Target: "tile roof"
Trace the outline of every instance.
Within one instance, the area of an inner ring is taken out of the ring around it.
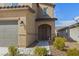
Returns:
[[[26,8],[30,11],[34,13],[35,12],[30,6],[26,5],[18,5],[16,6],[0,6],[0,9],[16,9],[20,8],[18,9],[22,8]]]
[[[18,8],[29,7],[28,5],[21,5],[23,6],[19,5],[15,5],[17,6],[0,6],[0,9],[11,8]]]

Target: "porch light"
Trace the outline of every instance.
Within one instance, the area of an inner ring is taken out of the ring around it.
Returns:
[[[25,23],[22,21],[21,20],[20,25],[23,25]]]

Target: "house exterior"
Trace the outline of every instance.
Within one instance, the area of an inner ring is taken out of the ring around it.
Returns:
[[[79,42],[79,23],[77,23],[72,25],[59,29],[58,28],[58,32],[57,30],[59,36],[63,36],[69,40],[67,41],[75,41]]]
[[[54,16],[54,11],[55,5],[50,3],[0,3],[0,47],[16,46],[19,47],[27,47],[31,44],[36,40],[48,40],[50,37],[50,39],[54,37],[55,35],[55,22],[56,18]]]

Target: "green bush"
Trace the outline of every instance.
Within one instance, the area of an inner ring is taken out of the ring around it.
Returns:
[[[67,40],[63,37],[55,37],[55,40],[53,44],[55,48],[60,49],[58,50],[63,50],[65,46],[65,40]]]
[[[10,46],[8,49],[8,54],[11,56],[17,56],[19,53],[18,49],[14,46]]]
[[[78,50],[75,48],[69,48],[67,51],[67,56],[79,56],[79,50]]]
[[[38,56],[46,56],[47,54],[47,49],[46,48],[36,47],[34,51],[34,54]]]

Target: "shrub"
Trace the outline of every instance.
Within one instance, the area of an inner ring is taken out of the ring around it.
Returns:
[[[8,49],[8,54],[11,56],[15,56],[19,54],[19,53],[18,49],[14,46],[10,46]]]
[[[67,56],[79,56],[79,50],[78,50],[75,48],[69,48],[67,51]]]
[[[63,37],[55,37],[55,40],[53,44],[55,48],[60,49],[58,50],[63,50],[65,46],[65,40],[67,40]]]
[[[34,54],[38,56],[46,56],[47,54],[47,49],[46,48],[36,47],[34,51]]]

